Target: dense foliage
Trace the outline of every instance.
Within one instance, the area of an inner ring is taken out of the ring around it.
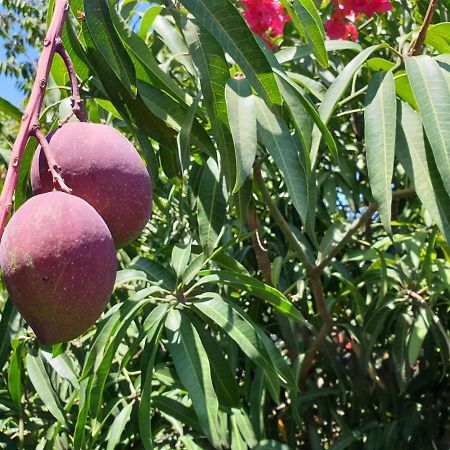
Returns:
[[[114,294],[104,315],[88,333],[68,344],[41,347],[2,289],[0,332],[0,442],[7,448],[72,449],[154,448],[221,449],[447,449],[450,445],[449,337],[450,281],[450,26],[446,2],[439,3],[430,24],[423,25],[427,2],[393,1],[391,12],[357,17],[358,41],[326,40],[323,24],[333,15],[338,3],[317,5],[310,0],[281,1],[291,20],[284,20],[284,35],[271,29],[254,36],[242,15],[243,4],[229,0],[134,1],[74,0],[62,39],[75,64],[90,121],[112,124],[139,147],[155,185],[154,214],[141,237],[117,253],[120,267]],[[56,58],[41,119],[43,128],[50,130],[71,111],[65,66]],[[24,160],[15,200],[17,209],[30,195],[28,176],[35,143],[31,141]],[[20,112],[0,99],[1,117],[8,117],[8,129],[17,128]],[[2,15],[14,12],[21,2],[3,2]]]

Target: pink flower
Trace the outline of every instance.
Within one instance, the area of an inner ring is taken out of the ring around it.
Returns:
[[[382,13],[390,11],[392,7],[390,0],[355,0],[355,13],[361,13],[366,15],[367,17],[371,17],[375,13]]]
[[[336,9],[334,13],[332,18],[335,19],[342,19],[350,17],[354,18],[355,12],[354,14],[355,8],[355,1],[353,0],[332,0],[332,4]]]
[[[330,39],[336,39],[351,40],[356,41],[358,37],[358,32],[355,26],[352,22],[345,21],[339,18],[334,17],[334,14],[325,24],[325,28],[328,35]]]
[[[363,14],[370,18],[374,13],[382,13],[392,10],[392,5],[390,0],[332,0],[333,5],[336,9],[335,13],[332,15],[336,15],[336,18],[354,18],[355,15]]]
[[[283,34],[284,26],[287,21],[291,20],[283,6],[276,0],[241,0],[241,2],[246,8],[243,13],[246,20],[252,31],[260,36],[272,47],[271,39],[275,37]]]

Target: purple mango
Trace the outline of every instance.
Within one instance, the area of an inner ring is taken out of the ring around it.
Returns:
[[[94,207],[108,225],[117,248],[123,247],[139,235],[151,216],[152,202],[152,183],[145,165],[131,142],[118,131],[107,125],[82,122],[72,122],[64,125],[53,134],[49,140],[52,153],[61,169],[61,175],[65,182],[72,190],[74,195],[81,197]],[[38,149],[34,157],[31,170],[31,182],[34,195],[49,192],[54,189],[53,181],[49,172],[47,162],[43,151]]]
[[[13,302],[19,311],[34,331],[39,341],[46,345],[69,341],[81,335],[98,319],[108,302],[113,291],[117,267],[115,248],[111,233],[103,220],[93,207],[79,197],[56,191],[34,196],[18,209],[9,222],[0,244],[0,262],[6,287]]]

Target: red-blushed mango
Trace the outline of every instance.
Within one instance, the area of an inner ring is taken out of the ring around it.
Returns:
[[[71,340],[81,335],[98,319],[110,298],[113,290],[117,267],[115,248],[111,233],[103,220],[93,207],[79,197],[56,191],[32,197],[13,215],[6,228],[0,244],[0,262],[6,287],[13,302],[19,311],[34,331],[40,343],[47,345]]]
[[[105,221],[110,230],[117,248],[122,247],[137,237],[145,226],[151,215],[152,199],[152,183],[147,170],[138,153],[130,141],[114,128],[106,125],[81,122],[66,123],[49,138],[51,150],[56,161],[61,168],[61,175],[65,182],[72,190],[74,195],[81,197],[93,206]],[[54,187],[43,150],[37,150],[32,163],[31,178],[33,193],[38,194],[51,191]]]

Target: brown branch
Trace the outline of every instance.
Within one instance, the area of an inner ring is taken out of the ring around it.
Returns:
[[[267,249],[263,245],[261,241],[262,237],[262,231],[260,221],[258,217],[254,208],[249,207],[247,217],[247,224],[250,231],[254,231],[251,238],[257,261],[261,271],[263,279],[265,283],[271,285],[271,264]]]
[[[23,116],[18,134],[13,146],[11,158],[0,199],[0,240],[5,228],[8,215],[12,209],[14,192],[16,188],[19,176],[20,167],[28,140],[32,136],[39,122],[39,113],[41,109],[51,65],[54,56],[56,44],[56,39],[61,36],[62,30],[69,4],[67,0],[56,0],[53,17],[49,28],[43,43],[43,49],[37,65],[35,82],[34,82],[29,101]]]
[[[267,205],[272,216],[276,222],[289,244],[300,260],[307,272],[311,270],[312,266],[307,257],[302,245],[292,231],[270,195],[268,191],[261,173],[261,161],[256,161],[254,165],[254,178],[261,192],[264,201]]]
[[[83,102],[80,94],[76,72],[72,61],[68,53],[64,47],[62,40],[59,36],[56,40],[56,45],[55,50],[61,57],[65,64],[70,79],[71,89],[71,105],[73,113],[80,121],[85,122],[87,121],[87,117],[85,112],[82,106]]]
[[[406,294],[412,299],[415,304],[424,309],[428,311],[432,317],[434,322],[443,336],[446,341],[448,346],[450,346],[450,339],[447,332],[443,326],[438,316],[434,312],[428,302],[418,293],[410,289],[405,289]]]
[[[60,174],[61,168],[57,163],[52,153],[48,142],[39,127],[34,130],[34,134],[38,141],[41,147],[44,152],[48,165],[49,169],[48,169],[52,176],[54,187],[59,187],[61,191],[71,194],[72,190],[66,185],[63,179]]]
[[[330,253],[321,260],[316,267],[320,274],[324,269],[332,260],[347,244],[351,240],[353,236],[358,230],[369,222],[376,210],[376,206],[370,203],[365,212],[352,224],[343,238],[330,252]]]
[[[424,18],[419,34],[417,38],[409,52],[408,56],[414,56],[418,55],[425,40],[427,32],[432,20],[435,10],[437,6],[437,0],[430,0],[427,11]]]
[[[322,348],[326,341],[327,337],[331,331],[333,322],[326,306],[325,296],[320,276],[321,276],[321,271],[316,267],[311,270],[309,278],[311,287],[312,295],[318,312],[322,320],[322,326],[319,332],[308,351],[303,361],[299,377],[299,388],[303,391],[307,390],[306,381],[309,372],[314,364],[316,357],[316,353]]]
[[[377,208],[375,204],[371,203],[360,217],[350,226],[342,240],[336,244],[336,245],[323,259],[319,261],[316,267],[321,273],[329,264],[351,240],[355,233],[361,228],[367,225]],[[416,195],[416,190],[409,188],[398,190],[393,192],[393,199],[397,201],[401,199]]]

